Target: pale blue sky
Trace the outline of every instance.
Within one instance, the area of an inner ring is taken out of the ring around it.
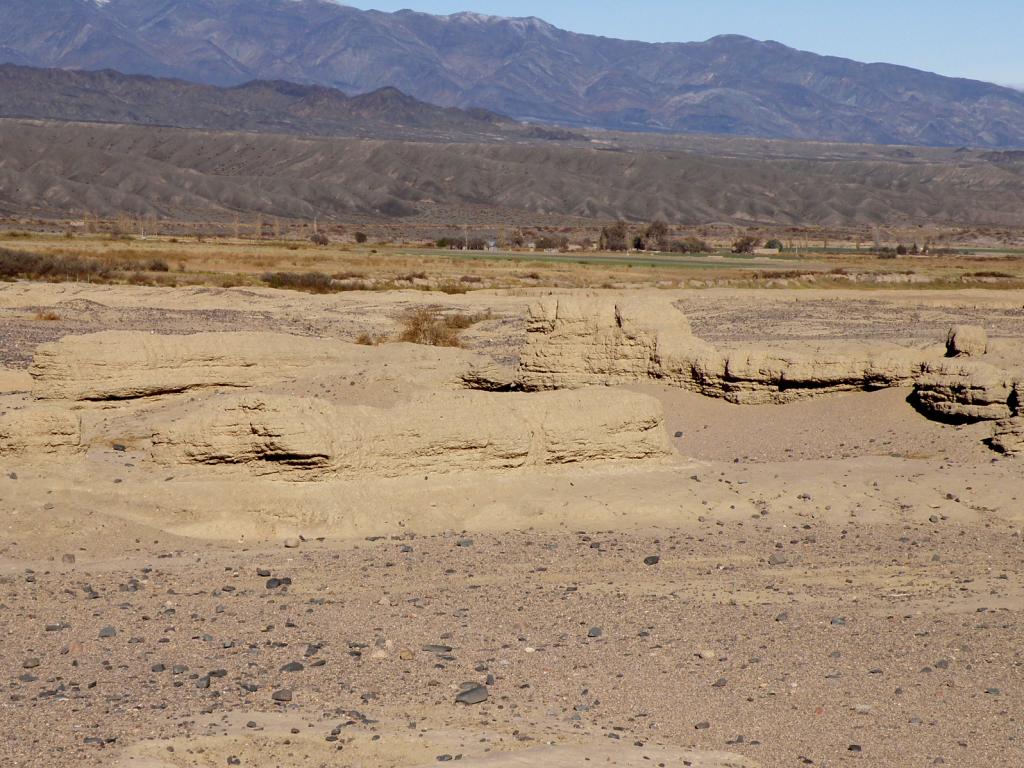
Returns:
[[[795,48],[867,61],[885,61],[954,76],[968,77],[1024,87],[1024,0],[623,0],[616,2],[576,0],[356,0],[351,6],[391,11],[407,8],[440,15],[465,10],[504,16],[538,16],[555,25],[573,31],[648,41],[694,41],[729,32],[761,39],[773,39]]]

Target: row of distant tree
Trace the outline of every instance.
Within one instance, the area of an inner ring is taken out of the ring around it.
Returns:
[[[568,237],[563,235],[530,235],[518,230],[507,237],[500,240],[488,240],[480,236],[448,236],[439,238],[435,243],[436,247],[457,250],[469,250],[473,251],[486,250],[488,246],[520,248],[529,246],[538,250],[559,250],[564,251],[569,249],[570,241]],[[580,246],[585,247],[586,243]]]
[[[657,220],[639,227],[620,220],[602,228],[597,244],[598,250],[615,252],[648,251],[700,254],[712,253],[715,249],[705,241],[696,237],[672,238],[670,227],[665,221]],[[479,251],[487,250],[491,246],[519,248],[530,247],[539,250],[570,250],[570,239],[564,235],[527,233],[517,230],[501,241],[489,240],[479,235],[458,235],[439,238],[434,244],[439,248]],[[776,237],[765,241],[752,236],[742,236],[732,243],[731,252],[735,254],[751,254],[761,249],[783,251],[786,245]],[[899,243],[895,248],[876,246],[873,252],[882,257],[929,254],[930,249],[927,244],[922,248],[916,242],[908,246]],[[311,241],[319,245],[328,245],[331,241],[325,233],[318,231],[309,236]],[[590,249],[596,244],[588,238],[574,244],[580,249]],[[354,232],[354,238],[357,243],[367,243],[368,237],[364,232]]]
[[[669,225],[660,219],[640,228],[631,228],[627,222],[621,220],[602,228],[598,245],[600,250],[611,251],[654,251],[688,253],[708,253],[713,250],[706,242],[694,237],[679,239],[671,239]]]
[[[309,237],[310,241],[317,245],[325,246],[330,244],[330,239],[326,233],[320,231],[316,231]],[[355,232],[353,237],[356,243],[362,244],[367,242],[368,236],[362,232]]]

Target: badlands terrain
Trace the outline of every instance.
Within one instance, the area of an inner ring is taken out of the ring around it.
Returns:
[[[1024,359],[1024,295],[1018,290],[491,289],[453,295],[406,290],[311,295],[259,287],[159,287],[13,282],[0,285],[0,644],[0,765],[171,768],[230,766],[427,766],[450,761],[469,766],[1011,766],[1024,764],[1024,582],[1021,574],[1024,418],[1018,414]],[[452,346],[422,345],[424,328]]]

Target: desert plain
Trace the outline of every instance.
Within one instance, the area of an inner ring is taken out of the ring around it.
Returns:
[[[409,768],[455,762],[468,766],[1012,766],[1024,764],[1024,576],[1022,566],[1024,415],[1024,293],[1018,287],[710,287],[551,283],[532,277],[527,283],[447,293],[399,288],[314,294],[259,286],[90,284],[19,281],[0,284],[0,723],[0,765],[141,768],[378,766]]]

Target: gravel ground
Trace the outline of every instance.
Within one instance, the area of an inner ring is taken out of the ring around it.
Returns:
[[[1024,599],[1019,466],[993,456],[981,443],[989,425],[935,425],[911,410],[904,391],[855,393],[790,405],[741,408],[648,383],[634,387],[660,398],[678,459],[655,470],[569,471],[518,478],[490,474],[459,483],[415,478],[334,486],[199,482],[112,445],[95,450],[87,462],[9,460],[0,475],[0,766],[158,768],[366,766],[408,768],[551,742],[717,750],[735,753],[761,766],[983,767],[1024,765]],[[224,308],[110,307],[80,298],[46,307],[47,297],[0,310],[0,363],[24,368],[38,344],[69,334],[124,327],[176,334],[215,330],[274,330],[336,339],[393,330],[408,297],[326,302],[307,312],[306,298],[277,295],[265,303],[237,292],[223,296]],[[699,336],[723,343],[750,339],[869,338],[941,340],[951,322],[983,320],[994,334],[1024,336],[1024,318],[1009,299],[985,309],[867,298],[722,294],[687,293],[681,303]],[[350,377],[310,380],[323,393],[352,388],[349,401],[379,405],[407,393],[386,371],[353,370]],[[499,312],[465,334],[466,345],[514,363],[524,324]],[[318,523],[335,538],[291,543],[264,538]],[[521,532],[428,535],[449,526]],[[420,531],[371,541],[342,536]],[[464,299],[474,312],[489,309],[487,296]],[[688,765],[642,757],[637,765]]]
[[[904,297],[899,303],[882,299],[838,297],[834,299],[800,298],[793,300],[775,299],[769,291],[741,301],[724,301],[713,292],[699,293],[694,292],[675,304],[689,318],[695,335],[712,342],[805,340],[811,339],[944,341],[951,324],[972,324],[986,326],[991,336],[1024,338],[1024,307],[1004,308],[987,305],[972,308],[963,304],[942,306],[923,301],[915,305]]]
[[[108,766],[112,754],[143,739],[193,739],[221,731],[226,714],[285,713],[318,745],[333,746],[332,733],[372,732],[385,740],[396,736],[388,721],[416,721],[423,729],[485,729],[512,734],[526,745],[567,733],[583,738],[728,750],[768,765],[981,766],[1024,764],[1024,669],[1019,536],[1008,535],[1006,526],[826,524],[780,525],[765,515],[746,522],[705,520],[691,530],[654,534],[522,534],[394,538],[350,546],[319,541],[255,552],[198,544],[190,551],[165,551],[138,541],[115,561],[90,561],[88,552],[7,572],[0,585],[2,713],[9,736],[0,742],[0,764],[7,766]],[[456,705],[457,686],[465,681],[485,686],[488,696],[481,704]],[[222,765],[229,755],[178,755],[179,765]],[[297,751],[289,765],[323,764]],[[203,725],[202,715],[214,716],[216,729]]]

